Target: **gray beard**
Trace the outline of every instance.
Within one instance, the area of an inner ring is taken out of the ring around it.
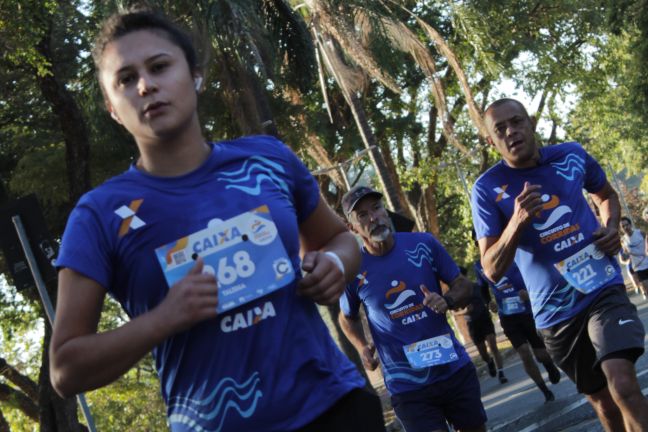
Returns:
[[[371,240],[375,242],[380,243],[386,241],[391,233],[391,229],[387,228],[389,227],[385,227],[382,229],[378,230],[370,235]]]

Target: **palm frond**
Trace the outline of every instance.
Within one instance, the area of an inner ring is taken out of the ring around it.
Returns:
[[[315,76],[315,68],[316,64],[313,41],[304,21],[284,0],[263,0],[261,9],[265,19],[265,25],[271,35],[270,39],[275,47],[274,51],[278,54],[278,58],[283,60],[279,64],[285,82],[291,85],[296,85],[302,92],[306,92],[313,83]]]
[[[356,32],[352,25],[353,18],[341,13],[335,12],[325,0],[308,0],[304,3],[309,7],[313,16],[313,20],[318,22],[321,29],[330,34],[340,45],[346,55],[350,58],[371,76],[393,92],[399,94],[401,90],[395,79],[385,72],[376,61],[371,52],[361,44]]]

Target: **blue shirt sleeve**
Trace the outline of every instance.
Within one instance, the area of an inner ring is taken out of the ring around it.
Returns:
[[[483,178],[477,181],[473,187],[471,194],[471,208],[474,226],[476,234],[476,239],[480,239],[484,237],[499,237],[504,229],[505,224],[497,207],[493,199],[489,197],[488,191],[483,183]]]
[[[56,260],[56,268],[69,268],[95,281],[108,290],[112,280],[112,261],[110,255],[110,247],[107,235],[102,227],[100,215],[89,196],[85,194],[70,214],[62,239],[60,252]]]
[[[286,144],[272,137],[267,138],[278,144],[280,147],[286,162],[286,166],[293,181],[292,186],[292,193],[298,220],[300,224],[309,217],[318,205],[320,198],[318,185],[315,179],[303,162],[298,158]]]
[[[460,273],[459,268],[439,241],[431,235],[429,235],[429,239],[430,245],[435,254],[434,259],[437,268],[436,268],[439,279],[449,285]]]
[[[359,315],[360,302],[361,303],[356,290],[357,289],[355,284],[347,284],[344,292],[340,298],[339,303],[341,311],[346,317],[355,318]]]
[[[583,149],[585,160],[585,171],[584,188],[590,193],[595,193],[601,190],[607,182],[607,179],[604,171],[598,162],[588,153]]]

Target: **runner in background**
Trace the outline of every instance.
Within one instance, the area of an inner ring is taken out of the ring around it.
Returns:
[[[407,432],[446,431],[448,422],[458,431],[485,431],[486,416],[481,400],[479,381],[474,366],[447,321],[445,313],[466,304],[472,291],[472,283],[459,273],[459,269],[439,242],[429,233],[394,233],[380,193],[368,187],[358,186],[353,188],[343,197],[342,206],[351,228],[363,241],[361,267],[355,281],[349,284],[340,300],[341,311],[339,318],[342,329],[359,353],[366,368],[372,371],[380,364],[396,415]],[[368,343],[359,315],[361,304],[365,310],[374,344]],[[448,285],[449,289],[444,295],[441,290],[440,280]]]
[[[551,359],[542,340],[537,333],[532,314],[527,291],[517,266],[513,264],[502,278],[496,284],[486,278],[481,263],[477,260],[475,268],[480,289],[493,293],[493,300],[488,297],[490,309],[498,313],[502,329],[516,351],[521,360],[525,371],[543,393],[546,403],[555,400],[555,396],[546,385],[534,358],[543,365],[548,374],[549,381],[553,384],[557,384],[560,380],[560,372]]]
[[[648,257],[647,244],[643,233],[638,229],[633,227],[632,221],[627,217],[622,217],[620,224],[621,230],[623,234],[621,238],[622,248],[622,252],[628,256],[633,273],[636,278],[644,300],[646,300],[648,295]]]
[[[503,369],[503,359],[498,347],[496,338],[494,325],[489,311],[486,305],[489,301],[488,286],[485,290],[477,284],[474,287],[470,302],[466,307],[464,317],[468,326],[470,336],[482,359],[487,364],[488,372],[491,377],[497,377],[501,384],[506,384],[508,380],[504,374]],[[460,271],[463,276],[467,276],[467,268],[460,266]]]
[[[620,263],[626,265],[626,270],[630,279],[633,289],[635,293],[640,295],[642,294],[642,290],[640,286],[640,282],[632,266],[632,263],[630,259],[630,255],[621,250],[619,253],[619,259]]]

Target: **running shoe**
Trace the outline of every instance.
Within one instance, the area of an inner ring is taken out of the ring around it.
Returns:
[[[503,371],[499,371],[498,378],[501,384],[504,384],[508,382],[508,380],[503,373]]]
[[[549,390],[545,391],[547,392],[543,391],[545,398],[545,403],[547,403],[555,400],[555,397],[553,393]]]

